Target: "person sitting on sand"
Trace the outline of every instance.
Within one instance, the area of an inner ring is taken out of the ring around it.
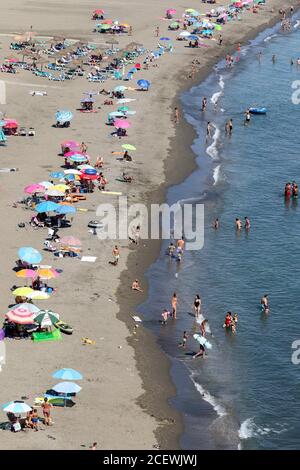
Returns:
[[[104,164],[104,160],[103,157],[97,157],[94,167],[97,168],[102,168]]]
[[[131,154],[130,156],[127,150],[126,150],[123,155],[123,160],[128,161],[130,161],[131,163],[132,159]]]
[[[124,180],[126,182],[131,183],[133,178],[125,173],[124,171],[122,174],[123,181]]]
[[[139,281],[138,279],[135,279],[132,284],[131,289],[136,291],[143,292],[143,291],[140,286]]]

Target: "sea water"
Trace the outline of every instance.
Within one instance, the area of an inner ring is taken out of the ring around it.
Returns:
[[[295,62],[300,55],[300,22],[294,17],[292,32],[281,32],[279,26],[265,32],[237,55],[233,67],[227,69],[224,63],[220,63],[206,81],[183,94],[182,101],[185,117],[195,128],[198,136],[191,146],[197,156],[198,169],[180,185],[170,188],[167,199],[169,203],[191,201],[205,204],[205,238],[203,250],[185,252],[182,263],[177,263],[164,254],[169,243],[164,241],[159,259],[152,265],[147,274],[149,281],[149,298],[141,308],[144,324],[157,333],[159,343],[171,359],[171,374],[178,391],[172,402],[183,414],[185,427],[181,442],[182,448],[197,449],[296,449],[300,447],[300,366],[292,363],[292,342],[300,338],[300,281],[299,277],[300,255],[300,207],[296,199],[286,203],[283,196],[285,182],[296,180],[300,185],[300,106],[292,102],[292,83],[300,78],[300,67],[291,64],[291,57]],[[194,298],[199,293],[202,299],[202,312],[209,322],[213,335],[210,339],[213,346],[206,359],[193,359],[192,354],[200,347],[192,337],[195,327],[192,307]],[[178,297],[178,319],[169,321],[165,327],[159,324],[160,315],[164,307],[170,309],[171,296],[175,290]],[[226,332],[222,327],[227,310],[239,313],[236,336]],[[250,126],[243,125],[245,111],[250,106],[267,107],[267,115],[252,116]],[[251,221],[251,230],[237,233],[235,226],[235,217],[243,219],[247,215]],[[261,313],[260,298],[267,292],[270,300],[270,314]],[[186,350],[178,348],[184,329],[190,334]],[[233,133],[231,137],[224,135],[225,121],[233,119]],[[208,120],[213,124],[212,137],[206,141],[206,127]],[[207,111],[201,112],[202,96],[207,96]],[[211,225],[216,217],[220,220],[220,230],[214,230]]]

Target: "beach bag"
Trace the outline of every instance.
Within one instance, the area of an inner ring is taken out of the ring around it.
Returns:
[[[13,431],[13,432],[17,432],[21,431],[21,426],[19,422],[17,422],[12,425]]]

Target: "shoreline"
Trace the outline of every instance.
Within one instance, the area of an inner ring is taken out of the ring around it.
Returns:
[[[156,366],[157,357],[164,363],[159,365],[159,370],[155,367],[155,371],[150,378],[144,363],[148,352],[132,340],[128,339],[128,343],[134,348],[137,365],[145,391],[138,401],[143,408],[159,422],[155,434],[161,449],[180,449],[179,441],[184,428],[183,415],[168,402],[176,395],[176,388],[170,375],[171,362],[166,354],[158,344],[155,335],[147,329],[142,327],[143,333],[139,332],[140,339],[148,341],[147,347],[152,354],[156,350],[156,355],[151,366]],[[188,79],[182,84],[181,76],[185,68],[178,72],[176,95],[172,102],[171,109],[178,107],[181,113],[180,125],[175,126],[175,136],[170,138],[170,149],[164,163],[164,174],[169,176],[156,193],[155,198],[151,192],[151,201],[160,204],[166,201],[166,195],[169,188],[183,182],[198,166],[196,162],[197,155],[193,151],[191,147],[197,135],[192,125],[187,122],[182,113],[181,94],[202,83],[207,77],[213,73],[213,67],[221,61],[226,53],[233,53],[236,49],[236,45],[230,45],[224,54],[223,48],[212,56],[205,65],[200,66],[195,75],[195,79]],[[139,302],[129,303],[130,308],[138,307],[148,296],[148,283],[145,277],[145,273],[153,262],[157,259],[161,250],[162,241],[148,241],[146,246],[147,254],[145,258],[140,246],[136,251],[136,258],[142,261],[137,263],[135,258],[129,255],[127,266],[128,270],[137,273],[137,277],[143,280],[143,284],[147,286]],[[253,40],[262,32],[273,27],[281,21],[277,10],[272,17],[245,34],[241,34],[236,40],[243,46]],[[164,381],[163,397],[160,390],[159,400],[165,403],[153,403],[152,399],[156,392],[151,385],[154,379],[161,376]],[[177,416],[178,421],[174,423],[171,436],[165,436],[171,429],[164,425],[164,419],[170,424]],[[294,4],[288,0],[281,8],[286,8]],[[160,420],[159,415],[162,411],[167,418]],[[300,6],[296,5],[294,14],[299,10]],[[122,314],[118,317],[127,323]],[[183,162],[181,155],[189,158]],[[123,294],[121,288],[117,298]],[[126,277],[125,271],[120,277]],[[138,263],[138,268],[132,268]],[[164,375],[167,370],[168,378]],[[152,401],[151,405],[144,404]]]
[[[135,251],[125,242],[121,244],[122,255],[117,269],[108,265],[111,258],[112,241],[101,242],[87,232],[87,224],[95,215],[97,205],[104,201],[115,203],[116,199],[108,199],[97,192],[81,205],[86,211],[76,215],[70,235],[78,235],[83,242],[84,254],[98,255],[95,265],[67,260],[55,260],[47,253],[44,261],[63,269],[62,283],[49,305],[41,304],[41,308],[49,307],[62,314],[64,320],[74,326],[74,334],[60,342],[40,345],[19,341],[7,341],[7,363],[0,375],[2,386],[0,391],[1,403],[27,395],[31,399],[41,394],[51,383],[51,374],[58,367],[79,367],[84,376],[83,389],[78,398],[78,405],[71,410],[53,410],[55,425],[50,432],[56,436],[50,441],[46,432],[23,434],[4,433],[0,448],[29,449],[74,449],[87,446],[96,440],[102,449],[119,449],[156,448],[156,441],[162,449],[178,449],[183,427],[183,417],[169,403],[177,392],[170,376],[171,361],[157,343],[156,337],[143,325],[133,334],[134,323],[131,316],[147,294],[147,288],[142,295],[131,291],[129,282],[138,277],[146,287],[144,273],[160,252],[161,241],[143,240]],[[134,106],[139,116],[135,122],[128,141],[138,147],[136,165],[129,166],[136,182],[126,188],[115,181],[123,167],[111,155],[112,150],[118,150],[120,142],[110,138],[104,122],[106,106],[92,122],[91,116],[76,115],[72,125],[68,131],[52,129],[53,117],[59,105],[73,110],[83,91],[89,87],[88,82],[80,79],[68,84],[58,84],[56,91],[46,82],[21,72],[8,88],[9,96],[9,114],[18,118],[21,125],[32,125],[37,131],[33,142],[12,137],[7,148],[1,151],[4,166],[12,165],[21,168],[16,175],[17,184],[11,184],[10,175],[1,175],[2,202],[0,214],[7,223],[1,239],[8,251],[3,260],[3,291],[2,302],[3,314],[11,300],[10,288],[16,280],[12,267],[18,247],[28,244],[41,249],[43,230],[18,229],[17,224],[28,219],[29,211],[11,208],[13,201],[20,197],[23,187],[34,181],[42,181],[50,171],[56,170],[61,161],[56,155],[61,141],[65,139],[86,140],[93,160],[101,153],[105,158],[104,172],[111,185],[109,189],[124,190],[129,202],[164,202],[169,187],[183,180],[196,168],[195,155],[190,146],[197,133],[182,117],[179,126],[172,124],[173,110],[176,105],[181,109],[180,94],[201,81],[212,72],[211,67],[227,54],[226,37],[234,43],[247,41],[278,20],[278,12],[268,21],[264,18],[271,8],[268,1],[265,12],[255,15],[246,13],[241,22],[233,22],[224,28],[224,46],[197,50],[185,49],[183,43],[175,42],[174,54],[165,54],[156,67],[142,73],[154,83],[148,94],[140,93]],[[78,0],[69,24],[64,25],[64,15],[68,11],[70,0],[62,5],[56,0],[39,6],[46,11],[42,32],[62,32],[73,38],[77,26],[78,36],[96,39],[90,31],[93,25],[86,15],[86,3]],[[144,6],[150,17],[140,18],[133,5],[126,18],[127,9],[120,0],[115,0],[109,9],[112,17],[123,17],[137,25],[132,40],[143,41],[148,48],[156,47],[153,28],[162,9],[160,0],[153,0],[153,4]],[[20,24],[36,25],[41,11],[33,5],[16,18],[15,7],[10,10],[6,1],[9,30],[19,30]],[[37,87],[49,86],[49,98],[28,97],[28,88],[24,90],[14,85],[23,78]],[[202,64],[194,80],[184,78],[192,60],[199,57]],[[81,345],[82,335],[97,340],[95,347]],[[104,87],[114,87],[119,83],[111,80],[104,83]],[[130,42],[130,38],[122,37],[120,47]],[[211,7],[203,3],[198,9],[207,11]],[[282,6],[280,0],[271,0],[271,5]],[[161,112],[161,127],[154,122]],[[255,28],[252,23],[260,19],[263,23]],[[97,35],[97,42],[106,39]],[[150,113],[144,112],[148,105]]]

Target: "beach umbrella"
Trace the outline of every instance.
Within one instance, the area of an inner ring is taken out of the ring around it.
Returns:
[[[57,121],[58,122],[63,123],[71,121],[73,117],[73,113],[70,111],[66,110],[56,111],[55,117]]]
[[[68,152],[63,155],[64,158],[68,158],[74,155],[86,155],[84,154],[80,151],[72,150]]]
[[[68,170],[64,170],[65,175],[79,175],[82,173],[79,170],[75,169],[66,169]]]
[[[48,326],[50,326],[56,323],[59,319],[59,314],[52,312],[54,311],[48,310],[39,310],[41,311],[34,316],[34,321],[39,324],[43,327]]]
[[[182,31],[179,35],[179,37],[185,37],[190,36],[190,32],[186,31]]]
[[[23,247],[18,250],[18,255],[21,260],[28,263],[29,264],[34,264],[38,263],[42,260],[42,256],[39,252],[39,251],[31,247]]]
[[[198,40],[199,39],[198,36],[194,35],[190,35],[189,34],[188,39],[193,40]]]
[[[125,151],[126,150],[135,151],[136,149],[136,147],[130,144],[123,144],[122,147]]]
[[[167,37],[162,37],[161,36],[160,41],[170,41],[171,39]]]
[[[45,192],[46,197],[47,196],[54,197],[64,197],[64,192],[51,188]]]
[[[126,116],[129,116],[137,114],[135,113],[137,112],[133,110],[130,110],[126,111]]]
[[[123,112],[123,113],[128,111],[129,109],[129,107],[127,106],[122,106],[118,108],[118,112]]]
[[[5,316],[9,321],[14,323],[17,324],[33,324],[34,322],[34,313],[29,310],[26,308],[22,307],[18,306],[20,307],[15,307],[14,309],[7,312]]]
[[[48,188],[53,187],[53,184],[48,181],[45,181],[38,183],[39,185],[44,186],[45,189],[50,189]]]
[[[68,185],[60,183],[61,184],[56,184],[54,187],[54,189],[62,192],[65,192],[70,189]]]
[[[114,88],[115,93],[116,92],[122,92],[126,90],[128,88],[125,86],[121,85]]]
[[[70,205],[60,205],[59,208],[57,208],[55,212],[58,214],[63,215],[76,213],[76,208],[74,206]]]
[[[52,178],[57,179],[58,179],[62,178],[64,175],[64,173],[62,172],[52,172],[52,174],[51,172],[49,176]]]
[[[124,117],[124,113],[123,113],[119,111],[115,111],[108,114],[108,119],[112,118],[121,117],[119,118]]]
[[[13,402],[6,403],[6,404],[2,406],[3,411],[7,413],[19,414],[26,413],[32,410],[32,408],[23,401],[11,401]]]
[[[100,15],[104,15],[105,13],[106,12],[102,9],[98,9],[94,10],[93,14],[98,15],[98,14]]]
[[[81,380],[83,377],[81,373],[73,369],[69,368],[64,368],[55,372],[52,376],[53,378],[65,380]]]
[[[136,99],[130,98],[121,98],[123,99],[119,99],[117,102],[117,104],[123,104],[128,103],[134,101],[136,101]]]
[[[53,279],[59,277],[59,273],[53,268],[40,268],[36,271],[36,275],[38,276],[42,279],[47,279],[45,280]]]
[[[53,390],[59,393],[70,394],[74,393],[78,393],[81,389],[81,387],[75,383],[73,382],[60,382],[53,387]]]
[[[70,181],[74,181],[79,178],[76,178],[76,175],[72,174],[65,174],[63,178],[60,179],[60,182],[64,182],[65,180]]]
[[[61,143],[61,145],[62,148],[67,148],[80,147],[80,143],[76,141],[71,140],[67,140]]]
[[[79,165],[78,168],[78,169],[82,170],[89,169],[93,169],[95,168],[90,165],[86,164],[81,164],[83,165]]]
[[[29,194],[41,192],[44,192],[46,188],[43,185],[39,184],[33,184],[24,188],[24,192]]]
[[[219,31],[222,30],[222,26],[220,25],[215,25],[215,30]]]
[[[18,296],[23,297],[28,297],[28,295],[32,293],[33,289],[29,287],[19,287],[14,290],[13,290],[12,294],[16,297]]]
[[[167,9],[166,12],[167,15],[173,15],[175,14],[177,10],[173,8],[169,8],[171,9]]]
[[[27,298],[33,300],[46,300],[50,298],[50,295],[46,292],[37,290],[33,290],[30,294],[28,294]]]
[[[79,239],[74,237],[75,236],[65,236],[60,239],[59,242],[62,245],[69,246],[78,247],[82,245],[82,243]]]
[[[82,174],[80,177],[81,180],[83,180],[96,181],[98,179],[98,175],[94,174]]]
[[[124,129],[128,129],[131,125],[131,123],[130,122],[125,120],[120,120],[120,119],[115,121],[114,126],[117,128]]]
[[[101,30],[106,31],[112,28],[112,26],[108,24],[104,23],[100,24],[96,24],[98,25],[96,27]]]
[[[177,22],[174,22],[170,24],[170,28],[176,28],[180,26],[181,25]]]
[[[148,89],[150,85],[150,82],[149,81],[144,79],[141,79],[137,81],[137,85],[142,88],[144,89]]]
[[[71,161],[75,163],[80,163],[84,162],[88,160],[87,156],[83,155],[81,155],[77,154],[72,156],[68,159]]]
[[[14,306],[9,309],[9,311],[14,311],[22,308],[27,310],[31,313],[34,314],[39,312],[41,310],[33,304],[32,303],[28,303],[24,302],[24,303],[14,305]]]
[[[16,276],[19,278],[29,278],[33,279],[36,275],[36,271],[31,269],[23,269],[21,270],[16,272]]]
[[[35,211],[39,213],[44,213],[54,211],[57,207],[59,205],[51,201],[45,201],[40,203],[35,206]]]
[[[88,168],[83,170],[82,170],[81,174],[84,173],[84,174],[95,175],[97,174],[97,170],[93,168]]]

